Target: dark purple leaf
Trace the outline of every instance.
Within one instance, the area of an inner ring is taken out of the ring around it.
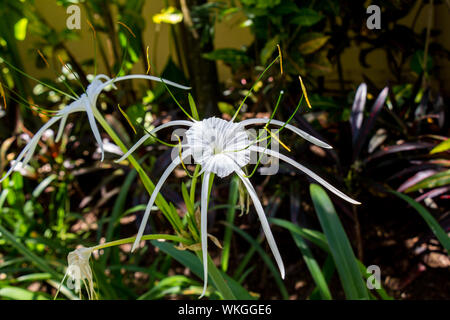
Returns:
[[[429,177],[436,173],[438,171],[434,170],[430,169],[431,170],[427,170],[421,171],[417,173],[405,181],[397,190],[398,192],[402,192],[412,186],[428,177]]]
[[[435,144],[423,142],[412,142],[410,143],[405,143],[398,145],[390,146],[383,148],[382,149],[366,159],[366,163],[374,159],[387,155],[400,152],[424,149],[430,149],[435,146]]]
[[[412,166],[404,169],[398,172],[387,179],[387,181],[390,181],[416,172],[425,170],[430,169],[439,169],[440,166],[436,164],[429,162],[419,161],[411,161]]]
[[[419,202],[425,199],[426,198],[433,198],[442,194],[448,191],[450,191],[450,186],[444,186],[446,187],[441,187],[433,189],[434,190],[429,191],[422,195],[416,198],[415,201]]]
[[[369,142],[368,151],[368,153],[371,153],[376,149],[385,141],[388,136],[387,131],[383,128],[381,128],[376,131],[376,132],[372,137]]]
[[[375,123],[376,118],[384,105],[389,91],[389,87],[385,87],[380,93],[377,98],[373,106],[372,107],[371,112],[368,119],[364,123],[359,133],[356,141],[354,146],[353,159],[354,161],[360,153],[362,147],[365,142],[367,138],[369,133],[373,127]]]
[[[435,174],[430,177],[426,178],[405,190],[406,193],[413,192],[422,189],[427,189],[444,186],[450,185],[450,169],[448,170],[442,171]]]
[[[352,140],[354,145],[356,140],[363,121],[363,114],[365,106],[367,93],[367,86],[365,83],[361,83],[358,88],[355,96],[352,108],[351,118],[350,118],[352,133]]]
[[[445,123],[445,114],[444,109],[445,111],[445,106],[443,98],[439,93],[438,96],[433,106],[434,111],[438,116],[438,123],[440,128],[443,128]]]

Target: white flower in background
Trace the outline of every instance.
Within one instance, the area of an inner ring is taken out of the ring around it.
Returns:
[[[75,289],[75,291],[81,295],[81,282],[85,285],[89,300],[96,299],[96,293],[94,289],[93,276],[91,268],[89,262],[93,249],[94,248],[87,248],[83,247],[75,250],[69,253],[67,258],[68,262],[68,268],[66,274],[69,277],[68,286],[71,289]]]
[[[68,116],[76,112],[86,112],[90,126],[96,141],[101,151],[101,162],[104,158],[104,152],[103,143],[96,122],[95,115],[98,111],[96,107],[96,103],[99,95],[105,88],[111,85],[115,88],[114,83],[125,80],[132,79],[144,79],[162,82],[169,85],[183,89],[191,89],[167,80],[152,76],[144,75],[129,75],[111,79],[107,75],[100,74],[95,77],[81,96],[71,103],[56,113],[48,122],[44,124],[27,144],[16,159],[9,170],[0,180],[1,182],[12,173],[17,165],[21,162],[23,167],[27,165],[34,153],[39,141],[42,136],[51,126],[60,121],[59,129],[56,138],[56,142],[60,141]],[[104,83],[101,79],[106,80]]]
[[[266,124],[270,121],[270,125],[283,126],[312,143],[324,148],[332,148],[329,145],[293,126],[277,120],[261,119],[257,118],[245,120],[241,122],[228,121],[213,117],[199,121],[172,121],[164,124],[154,129],[148,134],[142,137],[129,151],[116,162],[120,162],[126,158],[140,145],[153,134],[166,127],[182,125],[189,128],[186,132],[187,143],[181,145],[182,150],[179,156],[173,160],[163,173],[152,194],[146,208],[132,251],[136,248],[142,236],[149,217],[150,211],[157,196],[163,184],[171,172],[183,161],[188,157],[192,156],[195,164],[200,165],[203,176],[201,192],[201,243],[204,272],[204,285],[201,297],[206,293],[208,275],[207,268],[207,220],[208,192],[209,180],[212,173],[222,178],[227,176],[234,172],[240,178],[247,190],[253,202],[267,240],[278,265],[282,279],[285,275],[284,265],[262,206],[256,192],[251,183],[242,170],[250,161],[250,151],[259,152],[287,162],[308,175],[336,195],[353,204],[360,204],[337,189],[313,172],[292,159],[275,151],[256,146],[256,140],[250,140],[245,129],[249,125]]]

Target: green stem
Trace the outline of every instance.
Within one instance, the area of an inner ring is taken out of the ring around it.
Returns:
[[[182,222],[177,215],[178,219],[173,219],[169,204],[167,202],[159,193],[156,198],[155,203],[161,210],[171,223],[175,230],[183,230]],[[128,150],[121,140],[102,115],[96,108],[93,108],[94,114],[97,120],[104,129],[112,139],[120,148],[125,154]],[[145,172],[142,167],[136,159],[131,155],[128,158],[133,167],[135,168],[139,175],[147,191],[152,194],[155,188],[155,186]]]
[[[239,176],[234,175],[230,183],[228,206],[226,214],[226,220],[228,224],[233,224],[235,216],[236,204],[238,200],[239,194]],[[233,232],[232,228],[226,226],[224,232],[223,247],[221,263],[221,268],[224,273],[228,270],[228,265],[230,252],[232,232]]]
[[[195,171],[194,172],[193,177],[191,181],[190,194],[190,199],[193,204],[195,203],[195,194],[196,184],[198,176],[198,173],[200,169],[200,165],[196,165]]]
[[[236,300],[236,298],[218,270],[208,255],[208,266],[209,274],[216,288],[222,295],[224,299],[231,300]],[[163,197],[159,193],[155,202],[171,223],[175,231],[184,229],[181,221],[177,215],[177,219],[173,219],[169,205]],[[126,147],[115,132],[96,108],[93,108],[96,119],[112,139],[121,149],[125,153],[128,151]],[[138,173],[145,187],[150,194],[154,191],[155,186],[148,176],[146,174],[139,163],[131,154],[128,159]],[[163,239],[181,242],[191,244],[190,240],[178,236],[170,235],[160,235],[145,235],[141,238],[144,240]],[[135,237],[132,237],[110,242],[93,247],[93,250],[134,242]],[[198,174],[199,166],[197,166],[192,183],[190,196],[195,198],[195,191],[196,177]],[[197,251],[197,255],[201,262],[200,256],[201,252]]]
[[[146,235],[142,236],[141,240],[159,240],[161,239],[184,243],[189,245],[192,244],[190,240],[180,237],[174,235],[162,234],[153,234],[151,235]],[[135,241],[136,237],[128,237],[130,238],[126,238],[113,241],[105,243],[92,247],[92,250],[98,250],[114,246],[116,246],[128,243],[132,243]]]

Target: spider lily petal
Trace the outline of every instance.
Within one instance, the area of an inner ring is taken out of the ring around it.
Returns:
[[[174,120],[176,121],[171,121],[161,125],[155,128],[145,135],[136,143],[129,149],[127,153],[123,155],[120,159],[114,161],[117,163],[120,162],[129,157],[130,154],[132,153],[149,138],[154,134],[159,131],[167,127],[180,125],[181,126],[189,126],[189,127],[193,125],[193,122],[185,120]]]
[[[91,128],[91,129],[98,144],[101,150],[101,161],[105,160],[104,159],[104,152],[103,143],[97,126],[96,123],[95,117],[92,108],[88,105],[87,104],[86,106],[86,111]],[[86,101],[88,99],[84,99],[86,104],[90,103],[88,102],[90,101]]]
[[[269,225],[267,218],[264,212],[263,208],[253,187],[249,179],[244,176],[244,172],[238,167],[236,167],[236,173],[244,184],[253,202],[267,240],[279,268],[282,279],[286,278],[285,277],[285,270],[283,262],[277,246]]]
[[[309,169],[303,166],[297,162],[286,156],[275,151],[255,146],[251,146],[249,150],[260,152],[265,154],[271,156],[278,158],[290,164],[311,177],[322,185],[330,191],[338,196],[343,199],[353,204],[361,204],[361,203],[351,198],[343,193],[319,176]]]
[[[86,93],[82,94],[79,98],[68,105],[56,113],[56,115],[43,126],[35,135],[18,156],[15,162],[8,171],[4,177],[0,179],[1,182],[12,173],[23,157],[24,157],[23,166],[27,164],[31,158],[37,146],[38,142],[44,131],[61,119],[56,139],[57,143],[60,139],[68,117],[71,113],[80,112],[86,112],[87,114],[90,126],[96,141],[100,148],[101,152],[101,161],[104,161],[104,149],[103,144],[99,130],[97,126],[94,111],[96,111],[96,103],[99,96],[103,89],[110,85],[116,88],[114,84],[116,82],[130,79],[141,78],[161,82],[183,89],[191,89],[168,80],[152,76],[142,75],[132,75],[120,77],[112,79],[105,75],[101,74],[95,77],[86,89]],[[192,124],[188,121],[179,121],[182,122]],[[162,129],[164,125],[158,129],[158,130]]]
[[[23,160],[22,166],[25,166],[29,161],[37,145],[39,140],[44,132],[46,130],[50,127],[60,119],[60,117],[53,117],[39,130],[27,144],[16,159],[15,158],[15,162],[8,171],[0,180],[0,182],[1,182],[9,176],[24,157],[25,157],[24,162]]]
[[[40,139],[46,130],[59,120],[56,116],[55,118],[50,119],[47,123],[43,125],[33,137],[29,143],[29,148],[23,162],[23,166],[27,165],[31,158],[37,146]]]
[[[163,174],[155,188],[148,204],[132,250],[134,250],[142,236],[151,208],[162,185],[174,168],[188,155],[192,155],[195,164],[200,165],[203,176],[201,195],[201,244],[204,275],[204,285],[200,298],[204,296],[207,288],[208,279],[207,230],[207,223],[209,180],[210,176],[213,172],[219,177],[225,177],[235,172],[242,181],[252,199],[262,227],[283,279],[285,275],[285,270],[283,262],[260,201],[250,181],[241,169],[250,163],[250,151],[258,151],[285,161],[307,174],[335,194],[348,201],[355,204],[360,204],[338,190],[310,170],[304,167],[295,161],[277,152],[252,145],[256,142],[250,140],[245,129],[246,125],[268,123],[270,119],[251,119],[238,123],[213,117],[199,121],[173,121],[156,128],[150,133],[155,132],[169,126],[180,125],[190,126],[186,133],[186,144],[182,147],[186,149],[181,156],[176,158],[169,166]],[[293,126],[277,120],[270,120],[272,125],[283,126],[320,147],[331,148],[329,145]],[[147,134],[143,137],[122,157],[116,161],[121,161],[127,157],[151,135]]]
[[[153,76],[137,74],[138,75],[131,75],[123,76],[111,79],[104,75],[100,75],[96,77],[98,77],[102,76],[103,78],[108,79],[110,79],[104,82],[94,90],[93,95],[93,100],[91,101],[93,105],[96,105],[96,101],[98,96],[101,92],[104,89],[108,86],[120,81],[134,79],[143,79],[165,83],[165,84],[185,90],[188,90],[192,88],[190,87],[184,86],[171,81]]]
[[[59,142],[62,136],[63,131],[69,114],[68,113],[64,115],[61,120],[60,123],[58,131],[55,142]]]
[[[172,162],[166,169],[155,187],[148,203],[141,223],[139,229],[136,239],[131,250],[133,252],[136,248],[140,241],[144,232],[146,224],[150,214],[151,209],[156,198],[163,184],[170,174],[181,162],[184,159],[191,154],[189,150],[187,150],[181,155],[181,159],[178,157],[172,161]]]
[[[248,136],[243,127],[238,124],[218,118],[213,117],[201,121],[195,122],[186,133],[187,146],[191,149],[195,163],[200,164],[202,168],[202,172],[211,172],[222,178],[234,172],[234,167],[235,163],[242,167],[250,162],[250,153],[248,149],[250,142]]]
[[[269,122],[274,125],[279,126],[285,126],[285,128],[292,131],[306,140],[318,146],[329,149],[332,149],[332,147],[326,143],[303,131],[296,127],[281,121],[272,119],[273,120],[271,120],[267,118],[254,118],[252,119],[245,120],[241,122],[240,121],[240,125],[245,126],[257,124],[264,124]]]
[[[208,193],[210,176],[210,172],[205,172],[202,182],[201,197],[201,241],[202,255],[204,274],[204,283],[203,290],[199,298],[199,299],[203,297],[206,292],[208,280],[208,270],[207,247],[207,224],[208,202]]]

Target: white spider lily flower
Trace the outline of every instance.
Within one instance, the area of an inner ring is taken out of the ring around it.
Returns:
[[[74,288],[76,292],[81,294],[81,284],[82,282],[85,286],[88,294],[88,298],[91,300],[97,297],[94,288],[92,271],[89,262],[89,260],[93,251],[93,248],[87,248],[83,247],[75,250],[69,253],[67,258],[68,262],[68,268],[66,273],[71,281],[69,287]]]
[[[17,164],[23,159],[23,166],[27,165],[34,153],[40,139],[46,130],[50,128],[54,124],[60,121],[59,129],[55,141],[58,142],[62,135],[68,116],[73,113],[78,112],[86,112],[92,132],[101,152],[101,162],[104,158],[104,149],[102,140],[96,122],[95,115],[98,111],[96,105],[98,97],[105,88],[111,85],[115,88],[114,83],[125,80],[132,79],[145,79],[155,81],[164,82],[165,84],[187,90],[191,88],[183,86],[168,80],[152,76],[144,75],[131,75],[114,78],[112,79],[103,74],[98,74],[93,80],[82,95],[74,101],[56,113],[48,122],[44,124],[28,143],[18,156],[15,162],[4,176],[0,179],[0,183],[13,172]]]
[[[270,121],[270,125],[282,126],[318,146],[326,148],[332,148],[328,144],[293,126],[277,120],[261,119],[257,118],[245,120],[241,122],[228,121],[213,117],[199,121],[172,121],[164,124],[154,129],[148,134],[144,136],[121,158],[117,162],[121,161],[126,158],[151,135],[164,128],[179,125],[190,127],[186,132],[187,143],[182,145],[182,154],[174,160],[165,170],[155,188],[147,205],[132,251],[134,251],[142,237],[153,204],[163,184],[171,172],[188,156],[192,155],[195,164],[202,166],[200,173],[204,173],[201,191],[201,243],[204,272],[204,287],[200,298],[204,296],[207,286],[207,223],[208,189],[210,175],[213,173],[222,179],[234,172],[240,178],[247,190],[253,202],[264,232],[283,279],[285,275],[285,271],[283,262],[261,203],[258,198],[257,194],[250,181],[245,175],[242,169],[250,162],[250,151],[261,152],[287,162],[308,175],[336,195],[353,204],[360,204],[337,189],[313,172],[292,159],[277,152],[256,146],[256,140],[250,140],[244,127],[256,124],[266,124]]]

